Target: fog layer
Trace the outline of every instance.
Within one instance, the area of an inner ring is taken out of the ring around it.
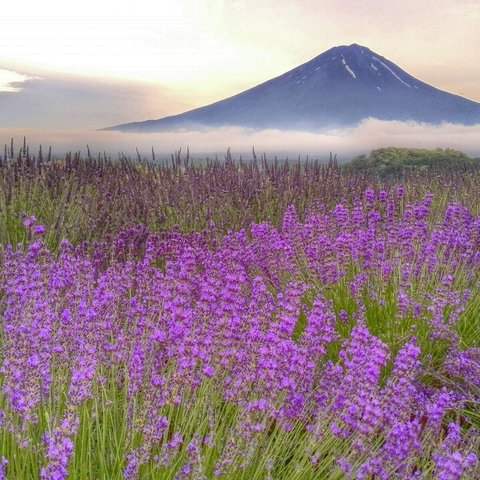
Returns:
[[[347,161],[356,155],[369,152],[373,149],[392,146],[433,149],[438,148],[448,148],[460,150],[473,157],[480,157],[480,125],[468,126],[445,124],[437,126],[370,119],[353,129],[332,131],[325,134],[317,134],[305,132],[271,130],[253,131],[237,128],[223,128],[206,131],[190,131],[168,132],[153,134],[136,134],[87,130],[68,130],[0,128],[0,138],[3,144],[10,144],[10,138],[14,138],[14,143],[19,147],[25,135],[33,153],[41,144],[44,150],[50,146],[56,155],[61,156],[67,151],[79,151],[86,153],[88,145],[92,154],[104,153],[115,158],[121,153],[135,157],[137,148],[142,157],[152,159],[152,146],[157,159],[166,158],[176,150],[189,148],[192,158],[197,159],[217,156],[221,159],[229,147],[234,157],[250,158],[253,146],[258,154],[265,153],[268,157],[295,158],[308,156],[322,160],[328,159],[330,152],[337,154],[340,161]]]

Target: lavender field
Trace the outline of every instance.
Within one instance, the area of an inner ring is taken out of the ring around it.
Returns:
[[[334,160],[327,164],[270,162],[265,158],[240,161],[230,158],[196,164],[177,153],[169,165],[75,154],[54,161],[44,153],[12,155],[5,149],[0,165],[0,479],[239,479],[250,480],[369,479],[480,479],[480,173],[473,171],[412,173],[401,180],[382,183],[375,176],[343,170]]]

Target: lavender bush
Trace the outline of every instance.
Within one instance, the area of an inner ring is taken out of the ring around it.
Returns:
[[[453,198],[466,192],[421,196],[421,184],[369,188],[336,174],[316,179],[310,169],[272,170],[293,184],[285,190],[288,204],[268,204],[280,198],[282,180],[267,180],[244,209],[241,203],[256,182],[271,175],[251,165],[240,167],[227,162],[224,166],[213,164],[204,171],[187,165],[184,170],[135,167],[123,185],[143,190],[151,179],[169,178],[183,201],[216,181],[231,182],[219,202],[233,192],[233,197],[197,223],[179,199],[172,216],[185,215],[181,228],[159,230],[149,221],[117,231],[104,228],[95,241],[63,240],[54,248],[52,225],[32,209],[21,221],[24,244],[5,244],[0,288],[2,292],[0,431],[1,458],[0,471],[3,478],[80,479],[104,478],[227,479],[479,479],[480,378],[479,313],[480,220],[476,215],[476,199],[463,204]],[[116,208],[131,197],[128,189],[114,198]],[[228,207],[240,201],[228,230]],[[329,185],[331,196],[318,196],[319,185]],[[87,167],[79,161],[75,173]],[[206,206],[191,206],[197,214]],[[98,187],[96,200],[106,193]],[[105,162],[101,168],[118,169]],[[168,195],[168,188],[154,195]]]
[[[317,161],[269,162],[265,156],[248,160],[234,160],[229,153],[220,161],[192,162],[188,155],[182,157],[178,151],[169,165],[129,159],[122,156],[116,161],[104,156],[95,157],[69,153],[64,158],[55,160],[49,155],[31,155],[26,145],[14,156],[13,145],[0,158],[0,244],[31,243],[35,232],[23,229],[23,222],[34,214],[39,225],[45,226],[44,241],[53,252],[64,238],[76,245],[84,241],[110,241],[109,236],[115,236],[120,232],[143,224],[151,231],[171,232],[174,228],[183,233],[198,232],[209,228],[210,222],[214,222],[221,236],[231,229],[235,231],[265,221],[279,228],[287,205],[294,205],[301,219],[313,202],[318,201],[330,208],[341,202],[349,205],[369,187],[391,191],[395,185],[380,185],[375,177],[343,170],[333,158],[329,164],[323,165]],[[428,177],[411,175],[406,184],[405,198],[409,201],[417,201],[430,191],[436,192],[436,207],[441,213],[449,201],[469,205],[474,213],[478,212],[480,172],[438,172]]]

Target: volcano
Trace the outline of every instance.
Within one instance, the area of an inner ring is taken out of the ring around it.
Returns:
[[[431,124],[449,123],[470,125],[480,123],[480,103],[440,90],[415,78],[387,59],[363,46],[353,45],[335,47],[286,73],[236,95],[203,107],[177,115],[157,119],[119,125],[104,129],[128,132],[152,132],[214,128],[229,126],[236,126],[259,130],[270,129],[310,131],[319,132],[338,128],[353,127],[368,118],[387,120],[410,121]]]

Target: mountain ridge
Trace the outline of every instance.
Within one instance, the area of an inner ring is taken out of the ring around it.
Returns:
[[[322,131],[334,128],[353,127],[368,118],[387,120],[412,121],[431,124],[456,123],[469,125],[480,123],[480,103],[438,89],[414,77],[386,58],[361,45],[353,44],[334,47],[306,62],[278,76],[230,97],[180,114],[156,119],[118,125],[104,129],[136,132],[152,132],[196,128],[215,128],[227,126],[237,126],[261,130],[266,129]]]

